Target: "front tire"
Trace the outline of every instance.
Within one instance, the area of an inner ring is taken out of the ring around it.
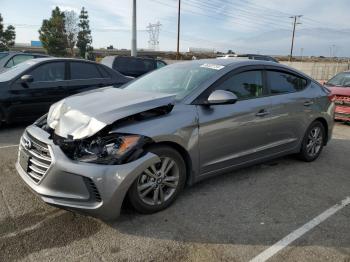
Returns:
[[[309,127],[304,137],[302,144],[301,150],[299,154],[299,158],[304,161],[309,162],[316,160],[319,156],[322,151],[324,145],[325,137],[326,139],[325,133],[325,129],[322,123],[318,121],[314,121]]]
[[[186,177],[186,166],[184,160],[176,150],[167,146],[157,146],[149,149],[149,151],[159,156],[162,161],[145,169],[136,179],[129,190],[128,195],[131,204],[138,212],[147,214],[148,213],[154,213],[163,210],[173,203],[185,185]]]

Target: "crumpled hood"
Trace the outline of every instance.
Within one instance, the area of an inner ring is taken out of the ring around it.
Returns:
[[[52,105],[48,113],[47,122],[57,135],[62,137],[76,139],[81,139],[92,136],[102,129],[106,126],[120,119],[139,113],[159,107],[175,103],[175,95],[135,91],[131,91],[124,89],[120,89],[111,87],[107,87],[75,95],[62,100]]]

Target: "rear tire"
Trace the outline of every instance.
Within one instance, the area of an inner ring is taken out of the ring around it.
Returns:
[[[304,136],[302,144],[300,153],[298,155],[300,159],[304,161],[309,162],[316,160],[319,156],[322,151],[325,141],[326,138],[325,133],[325,129],[322,123],[318,121],[314,121],[309,127],[306,132]]]
[[[177,150],[167,146],[156,146],[149,149],[149,152],[153,153],[160,157],[161,162],[149,167],[140,174],[134,182],[128,192],[128,197],[132,206],[137,212],[146,214],[153,213],[163,210],[173,203],[184,187],[186,179],[186,166],[184,160]]]

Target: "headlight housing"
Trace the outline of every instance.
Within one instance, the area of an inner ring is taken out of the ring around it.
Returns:
[[[97,137],[89,141],[82,141],[75,147],[75,151],[73,155],[73,159],[83,162],[90,163],[113,165],[126,163],[136,159],[143,153],[143,147],[145,144],[151,142],[149,138],[143,136],[131,134],[111,134],[106,136],[101,137]]]

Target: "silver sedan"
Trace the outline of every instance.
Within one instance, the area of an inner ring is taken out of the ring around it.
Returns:
[[[151,213],[165,209],[174,201],[185,186],[193,184],[205,178],[289,154],[297,154],[303,161],[312,161],[318,158],[323,148],[332,136],[334,106],[328,90],[304,74],[286,66],[270,62],[259,61],[217,60],[198,60],[170,65],[148,74],[125,85],[121,89],[110,87],[72,96],[54,104],[48,113],[26,129],[20,141],[19,155],[16,167],[19,174],[29,187],[46,202],[59,207],[80,211],[105,219],[115,219],[119,214],[123,201],[128,198],[132,206],[141,213]]]

